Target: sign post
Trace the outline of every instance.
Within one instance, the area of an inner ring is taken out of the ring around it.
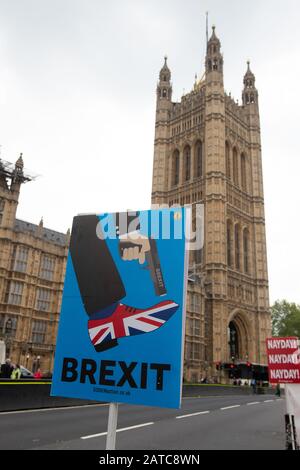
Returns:
[[[269,372],[269,382],[273,384],[285,384],[286,408],[287,412],[285,416],[286,444],[287,449],[298,450],[300,447],[300,346],[298,337],[274,337],[267,339],[268,370]]]
[[[181,406],[183,367],[183,352],[185,328],[185,297],[188,265],[187,248],[189,239],[190,209],[176,207],[145,211],[125,213],[75,216],[73,223],[56,348],[51,395],[80,398],[110,402],[106,448],[115,449],[118,408],[118,403],[177,408]]]
[[[110,403],[109,407],[108,428],[106,444],[106,450],[115,450],[116,438],[117,421],[118,417],[118,404],[116,403]]]
[[[300,449],[300,385],[287,384],[285,385],[286,403],[286,407],[287,413],[285,417],[286,421],[286,445],[287,449],[298,450]]]

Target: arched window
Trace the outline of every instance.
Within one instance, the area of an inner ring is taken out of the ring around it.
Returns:
[[[240,268],[240,229],[238,224],[236,224],[234,230],[235,248],[235,268],[239,270]]]
[[[238,185],[239,183],[239,179],[238,175],[239,171],[238,166],[238,155],[237,150],[234,146],[233,151],[233,181],[235,185]]]
[[[184,171],[185,181],[186,181],[190,180],[191,172],[191,150],[189,146],[186,146],[184,150]]]
[[[246,158],[244,153],[242,153],[241,156],[241,185],[243,190],[246,191],[247,189],[246,171]]]
[[[232,248],[232,224],[230,220],[228,220],[227,223],[227,265],[230,267],[232,267],[233,263]]]
[[[198,140],[195,146],[195,177],[197,177],[198,178],[203,176],[203,155],[202,142]]]
[[[172,169],[172,178],[173,184],[174,186],[178,184],[179,182],[179,177],[180,159],[180,155],[178,150],[176,149],[173,154]]]
[[[165,98],[167,96],[167,92],[166,89],[163,89],[162,93],[162,97]]]
[[[225,145],[225,150],[226,168],[226,175],[228,179],[231,179],[231,173],[230,156],[230,147],[228,142],[226,140]]]
[[[244,272],[248,274],[249,272],[249,233],[248,229],[244,229],[243,234],[243,247],[244,265]]]

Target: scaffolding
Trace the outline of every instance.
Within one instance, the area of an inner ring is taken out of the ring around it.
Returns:
[[[6,161],[0,158],[0,178],[2,177],[5,181],[9,180],[13,183],[16,182],[21,183],[25,183],[36,179],[38,175],[30,171],[23,168],[23,164],[19,163],[20,159],[18,160],[16,164]],[[22,153],[20,157],[22,157]]]

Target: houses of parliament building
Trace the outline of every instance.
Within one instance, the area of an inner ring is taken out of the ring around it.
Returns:
[[[182,97],[180,102],[172,102],[171,73],[166,60],[158,76],[152,194],[152,204],[191,205],[195,227],[196,205],[202,203],[204,210],[204,241],[202,249],[190,252],[186,322],[184,377],[190,381],[199,381],[200,377],[222,378],[216,370],[217,363],[246,363],[267,364],[265,340],[271,333],[269,305],[268,282],[260,128],[258,97],[254,76],[249,63],[243,81],[242,104],[238,104],[224,91],[223,76],[223,59],[220,42],[213,27],[212,34],[207,44],[204,78],[195,82],[193,89]]]
[[[14,164],[0,160],[0,339],[6,344],[6,356],[11,358],[13,363],[18,363],[34,371],[40,368],[44,373],[52,371],[58,322],[59,318],[69,240],[69,234],[60,233],[44,227],[42,218],[38,225],[18,219],[16,213],[22,184],[31,180],[31,176],[25,173],[22,154]]]
[[[184,365],[184,380],[198,381],[205,376],[222,380],[224,372],[216,370],[217,363],[267,363],[265,341],[271,332],[270,321],[261,147],[258,96],[254,77],[249,62],[243,81],[242,104],[238,104],[224,91],[223,76],[223,59],[220,42],[213,28],[207,47],[204,77],[194,83],[193,89],[182,97],[180,102],[172,102],[171,73],[166,60],[158,76],[152,194],[152,204],[192,206],[193,223],[196,227],[196,205],[201,204],[204,211],[204,228],[203,247],[190,252],[186,321]],[[69,242],[69,236],[43,227],[43,220],[37,225],[17,219],[16,214],[21,185],[28,179],[24,173],[23,161],[21,156],[13,167],[0,162],[0,340],[4,339],[11,359],[32,369],[39,366],[44,370],[52,370],[55,345]]]

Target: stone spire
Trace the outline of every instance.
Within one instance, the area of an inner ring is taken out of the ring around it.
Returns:
[[[21,170],[22,171],[24,167],[23,156],[23,155],[21,152],[20,155],[18,159],[15,164],[15,169]]]
[[[258,92],[255,86],[255,76],[251,70],[250,67],[250,61],[247,61],[247,70],[243,81],[244,87],[243,91],[242,96],[243,105],[245,106],[251,104],[258,104]]]
[[[218,79],[223,81],[223,57],[221,53],[221,44],[218,38],[215,33],[215,26],[212,27],[212,34],[207,44],[207,49],[205,65],[206,67],[206,78],[212,78],[212,73],[214,76],[214,80]]]
[[[19,192],[21,184],[24,182],[23,175],[24,177],[23,170],[24,168],[23,155],[21,152],[20,155],[15,164],[14,170],[12,176],[11,185],[10,190]]]
[[[157,100],[164,99],[171,101],[172,95],[171,74],[169,67],[168,69],[167,60],[167,56],[165,56],[164,59],[164,64],[161,70],[160,71],[159,78],[159,82],[157,88]]]

